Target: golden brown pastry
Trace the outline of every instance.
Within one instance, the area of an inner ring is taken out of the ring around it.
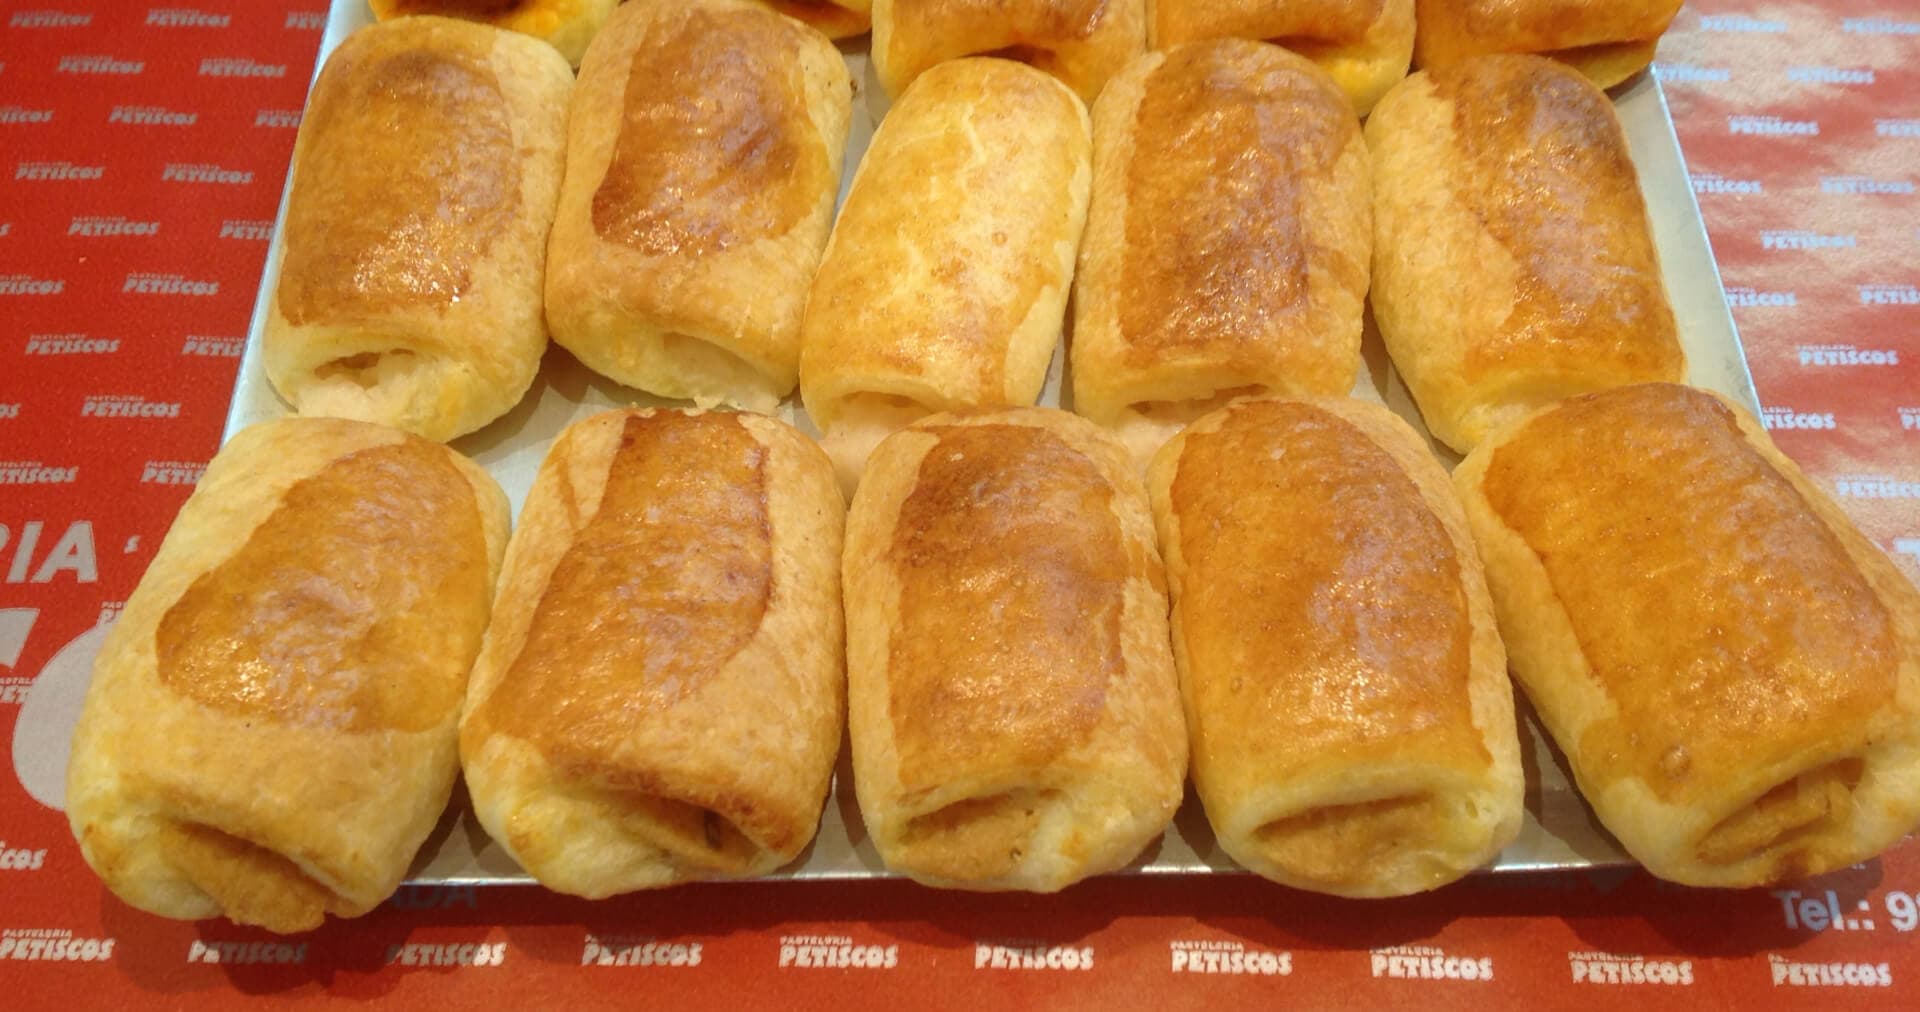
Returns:
[[[870,26],[871,0],[762,0],[770,7],[790,17],[805,23],[833,40],[846,39],[866,33]]]
[[[849,513],[845,558],[850,728],[857,795],[868,832],[888,867],[927,884],[963,888],[1050,891],[1126,864],[1163,831],[1181,800],[1187,753],[1167,628],[1163,578],[1144,490],[1125,451],[1091,424],[1061,411],[1028,408],[995,413],[932,416],[888,438],[876,451]]]
[[[1143,464],[1179,427],[1238,395],[1259,392],[1335,396],[1350,392],[1358,372],[1372,233],[1366,146],[1347,101],[1324,73],[1302,57],[1266,43],[1232,39],[1195,43],[1144,56],[1115,78],[1094,108],[1094,187],[1076,277],[1072,371],[1075,411],[1117,432]]]
[[[1415,63],[1422,68],[1442,67],[1488,53],[1528,53],[1555,58],[1578,70],[1603,88],[1609,88],[1636,74],[1651,62],[1658,40],[1682,5],[1682,0],[1417,0],[1418,30],[1415,46]]]
[[[578,66],[589,44],[621,0],[367,0],[373,13],[381,21],[411,15],[437,15],[476,21],[528,35],[549,42],[573,66]]]
[[[1653,383],[1570,398],[1495,433],[1462,462],[1454,475],[1482,553],[1513,671],[1571,764],[1582,792],[1607,828],[1655,875],[1695,886],[1755,886],[1806,877],[1870,859],[1920,824],[1920,593],[1774,445],[1752,417],[1713,393]]]
[[[600,374],[661,396],[772,412],[797,381],[800,319],[811,280],[828,237],[849,120],[851,95],[846,65],[831,42],[814,30],[748,0],[633,0],[616,12],[583,63],[570,119],[567,173],[549,249],[545,304],[555,340]]]
[[[556,891],[594,898],[693,879],[763,874],[793,860],[814,835],[841,740],[844,692],[839,575],[843,504],[829,460],[809,439],[781,421],[753,414],[626,410],[592,416],[563,430],[538,472],[514,533],[461,727],[461,755],[476,813],[488,832],[538,880]]]
[[[1274,42],[1313,60],[1335,80],[1360,116],[1365,116],[1383,94],[1406,75],[1415,45],[1415,0],[1153,0],[1152,45],[1158,50],[1205,39],[1242,38]]]
[[[506,498],[486,473],[448,448],[384,427],[346,420],[290,418],[257,424],[235,435],[215,457],[105,640],[74,739],[67,792],[70,823],[87,861],[116,895],[141,910],[183,920],[218,916],[284,933],[316,928],[328,914],[357,917],[392,895],[448,801],[457,768],[456,725],[470,667],[480,647],[509,523]]]
[[[1148,480],[1173,602],[1172,630],[1189,727],[1194,781],[1222,847],[1239,863],[1282,884],[1356,898],[1401,895],[1439,887],[1490,861],[1519,831],[1524,788],[1510,683],[1481,566],[1448,478],[1419,435],[1383,407],[1358,400],[1243,400],[1194,422],[1156,456]]]
[[[329,58],[313,89],[294,153],[278,270],[261,350],[273,386],[300,413],[380,422],[441,441],[475,430],[510,410],[529,389],[547,342],[540,295],[546,244],[560,182],[570,70],[550,46],[516,33],[453,19],[421,16],[372,25],[350,35]]]
[[[805,405],[848,489],[872,447],[893,430],[929,413],[962,408],[1031,405],[1040,393],[1059,339],[1090,188],[1090,139],[1087,112],[1068,87],[1025,65],[998,59],[971,58],[943,63],[920,77],[883,120],[857,170],[810,294],[802,326],[800,385]]]
[[[1113,74],[1146,48],[1147,28],[1146,0],[872,0],[872,59],[877,77],[888,95],[899,96],[919,75],[938,63],[964,56],[989,55],[1020,60],[1059,78],[1090,104]]]
[[[1387,348],[1434,435],[1464,453],[1495,427],[1566,396],[1629,383],[1683,380],[1686,371],[1634,168],[1618,118],[1604,92],[1558,63],[1532,56],[1491,56],[1413,75],[1383,99],[1364,130],[1372,156],[1375,230],[1372,307]]]

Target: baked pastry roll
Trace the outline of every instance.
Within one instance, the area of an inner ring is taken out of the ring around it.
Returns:
[[[989,55],[1020,60],[1059,78],[1090,104],[1113,74],[1147,47],[1146,0],[873,0],[871,60],[881,85],[889,95],[898,96],[919,75],[938,63],[964,56]]]
[[[1076,278],[1072,351],[1073,409],[1120,434],[1142,463],[1183,425],[1236,396],[1256,392],[1340,396],[1352,390],[1358,372],[1372,233],[1367,153],[1358,123],[1338,89],[1313,63],[1275,46],[1243,40],[1215,40],[1146,55],[1115,78],[1094,108],[1094,187]]]
[[[116,895],[135,907],[169,918],[198,919],[218,916],[284,933],[316,928],[326,917],[362,915],[391,895],[446,806],[457,773],[456,726],[469,669],[479,649],[508,528],[507,500],[485,472],[444,446],[380,426],[344,420],[292,418],[261,423],[235,435],[211,463],[103,644],[73,742],[67,792],[69,818],[84,857]]]
[[[350,35],[329,58],[314,86],[295,149],[276,280],[264,332],[262,358],[273,386],[299,413],[379,421],[441,442],[477,429],[511,409],[530,386],[546,346],[540,288],[548,233],[560,182],[569,69],[553,48],[523,35],[451,18],[416,17],[371,25]]]
[[[804,22],[831,39],[837,40],[850,38],[869,32],[871,0],[763,0],[771,7],[792,18]]]
[[[584,61],[572,108],[566,177],[550,244],[545,307],[554,338],[594,371],[658,395],[771,412],[797,382],[800,314],[829,231],[850,115],[851,87],[842,56],[824,35],[749,0],[633,0],[616,12]]]
[[[1194,422],[1155,457],[1148,480],[1171,592],[1173,641],[1188,720],[1194,782],[1222,847],[1242,865],[1285,885],[1354,897],[1401,895],[1439,887],[1490,861],[1520,829],[1524,787],[1510,683],[1481,566],[1448,478],[1419,435],[1383,407],[1348,399],[1300,401],[1262,399],[1239,402]]]
[[[844,696],[839,579],[843,505],[829,460],[811,441],[781,421],[753,414],[627,410],[602,413],[563,430],[537,474],[513,538],[461,727],[461,755],[479,821],[539,881],[557,891],[594,898],[687,880],[767,873],[794,859],[815,833],[841,740]]]
[[[1205,39],[1242,38],[1275,42],[1314,61],[1335,80],[1360,116],[1365,116],[1383,94],[1406,75],[1415,45],[1415,0],[1153,0],[1152,45],[1159,50]]]
[[[1682,6],[1681,0],[1418,0],[1418,31],[1415,43],[1415,63],[1422,68],[1445,66],[1488,53],[1528,53],[1555,58],[1581,72],[1602,88],[1611,88],[1637,73],[1652,61],[1658,40]]]
[[[1753,418],[1712,393],[1654,383],[1570,398],[1494,434],[1463,461],[1454,475],[1481,550],[1512,667],[1603,824],[1655,875],[1690,885],[1748,887],[1814,875],[1872,858],[1920,824],[1920,593],[1774,445]]]
[[[849,491],[869,451],[891,431],[929,413],[965,408],[1031,405],[1039,395],[1062,331],[1065,305],[1085,218],[1090,184],[1090,129],[1085,108],[1065,85],[1020,63],[972,57],[944,63],[922,75],[880,123],[852,182],[811,291],[802,324],[800,385],[804,403]]]
[[[1057,410],[1027,408],[996,413],[932,416],[891,437],[878,448],[850,509],[845,556],[850,727],[857,795],[868,832],[888,867],[927,884],[964,888],[1051,891],[1128,863],[1164,830],[1182,797],[1187,747],[1168,637],[1163,576],[1139,474],[1120,447],[1088,422]]]
[[[1464,453],[1497,426],[1564,397],[1618,385],[1684,379],[1686,370],[1637,179],[1617,116],[1605,94],[1577,74],[1547,59],[1528,56],[1490,56],[1413,75],[1384,99],[1366,124],[1374,184],[1373,310],[1384,342],[1434,436]]]
[[[573,66],[578,66],[590,42],[621,0],[367,0],[373,13],[381,21],[408,15],[440,15],[482,22],[547,41]]]

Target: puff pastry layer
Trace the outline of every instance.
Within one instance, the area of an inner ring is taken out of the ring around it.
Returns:
[[[442,442],[478,428],[509,411],[529,388],[547,343],[541,292],[546,246],[561,177],[569,68],[552,47],[524,35],[448,17],[407,17],[357,30],[330,56],[313,89],[295,148],[285,224],[278,237],[281,259],[264,330],[261,354],[274,388],[300,413],[378,421]]]
[[[965,56],[987,55],[1019,60],[1059,78],[1089,104],[1098,96],[1107,80],[1132,58],[1146,50],[1148,0],[873,0],[872,60],[877,77],[888,94],[898,96],[919,75],[939,62]]]
[[[822,34],[749,0],[633,0],[614,14],[583,62],[569,124],[567,172],[549,248],[545,303],[554,338],[595,372],[661,396],[772,412],[797,383],[801,313],[830,228],[850,115],[851,85],[842,56]]]
[[[1144,491],[1125,451],[1085,420],[1049,408],[930,417],[890,437],[877,449],[850,510],[845,554],[850,728],[857,793],[868,831],[887,867],[929,884],[963,888],[1050,891],[1126,864],[1163,831],[1181,800],[1187,753],[1167,629],[1165,588]]]
[[[866,33],[870,27],[871,0],[763,0],[767,5],[783,14],[807,24],[833,40],[846,39]]]
[[[1040,394],[1063,327],[1065,305],[1084,224],[1091,177],[1089,124],[1085,107],[1065,85],[1025,65],[1000,59],[970,58],[943,63],[920,77],[881,123],[856,173],[809,297],[802,326],[800,385],[804,402],[849,490],[868,454],[883,436],[916,418],[941,410],[1031,405]]]
[[[1415,0],[1153,0],[1152,45],[1161,50],[1189,42],[1216,38],[1241,38],[1274,42],[1313,60],[1336,81],[1360,116],[1365,116],[1384,93],[1406,75],[1415,45]]]
[[[381,20],[414,15],[439,15],[478,21],[538,38],[551,43],[572,66],[578,66],[590,42],[622,0],[368,0],[369,9]]]
[[[1418,0],[1415,63],[1422,68],[1447,66],[1475,56],[1492,53],[1529,53],[1554,58],[1572,67],[1603,88],[1611,88],[1639,72],[1652,61],[1658,41],[1682,5],[1682,0]]]
[[[1519,832],[1524,786],[1506,659],[1478,557],[1448,478],[1417,433],[1383,407],[1347,399],[1300,401],[1260,399],[1239,402],[1196,421],[1157,455],[1148,480],[1173,602],[1172,627],[1190,733],[1193,779],[1223,848],[1240,863],[1282,884],[1347,896],[1392,896],[1436,888],[1486,863]]]
[[[752,414],[630,410],[604,413],[572,425],[559,436],[535,479],[507,554],[491,627],[476,667],[461,731],[462,760],[477,814],[491,835],[543,884],[562,892],[594,898],[687,880],[765,874],[792,860],[814,835],[840,743],[844,700],[839,575],[843,504],[829,461],[811,441],[783,422]]]
[[[1384,342],[1434,435],[1463,453],[1498,426],[1563,397],[1624,384],[1683,380],[1686,371],[1633,163],[1613,105],[1597,87],[1558,63],[1533,56],[1488,56],[1410,76],[1381,102],[1364,130],[1373,159],[1375,236],[1372,305]]]
[[[1696,886],[1752,886],[1803,878],[1872,858],[1920,824],[1920,593],[1785,456],[1750,415],[1711,393],[1653,383],[1570,398],[1498,432],[1464,460],[1454,474],[1484,559],[1513,672],[1569,760],[1582,792],[1608,829],[1655,875]]]
[[[218,916],[284,933],[316,928],[327,914],[357,917],[390,896],[446,805],[457,773],[456,725],[469,671],[480,645],[507,533],[507,500],[485,472],[447,448],[388,428],[346,420],[293,418],[262,423],[236,434],[213,460],[106,639],[77,729],[69,768],[68,815],[85,858],[114,893],[138,909],[183,920]]]
[[[1075,411],[1115,430],[1144,463],[1178,428],[1237,395],[1271,391],[1296,396],[1338,396],[1352,390],[1358,371],[1372,236],[1367,146],[1345,99],[1325,74],[1304,58],[1266,43],[1219,39],[1143,56],[1112,82],[1094,108],[1094,188],[1075,281],[1072,375]]]

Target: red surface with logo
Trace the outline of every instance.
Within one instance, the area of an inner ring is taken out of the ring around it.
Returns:
[[[1246,877],[1101,879],[1054,897],[948,895],[903,883],[706,885],[589,904],[523,888],[406,890],[371,916],[286,940],[216,922],[172,923],[134,911],[107,895],[85,866],[32,758],[49,741],[28,690],[78,684],[104,621],[131,590],[217,443],[325,13],[320,0],[199,0],[190,9],[84,0],[6,5],[0,21],[0,725],[12,746],[11,775],[0,775],[0,985],[11,1008],[143,1002],[201,1008],[239,1004],[253,996],[376,999],[391,1003],[594,1005],[973,1005],[982,1001],[1183,1007],[1242,1002],[1586,1005],[1612,996],[1654,1006],[1778,1002],[1920,1007],[1920,839],[1860,868],[1790,890],[1711,893],[1665,886],[1636,871],[1480,877],[1421,898],[1360,904],[1293,892]],[[1920,11],[1910,0],[1697,1],[1682,12],[1662,47],[1660,70],[1773,435],[1917,579],[1920,575]]]

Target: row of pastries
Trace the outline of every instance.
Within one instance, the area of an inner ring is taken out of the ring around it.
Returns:
[[[1410,65],[1431,68],[1492,52],[1536,53],[1563,59],[1606,88],[1625,80],[1651,62],[1655,45],[1681,6],[1678,0],[1631,0],[1606,3],[1554,0],[1067,0],[768,0],[768,5],[838,40],[871,31],[871,52],[878,78],[889,94],[898,94],[921,73],[941,61],[972,55],[1007,55],[1030,63],[1064,80],[1089,103],[1127,62],[1144,51],[1221,38],[1279,41],[1313,59],[1333,76],[1363,116]],[[621,0],[534,0],[481,6],[455,0],[370,0],[371,10],[381,19],[420,14],[441,14],[473,19],[546,40],[576,67]]]
[[[1553,60],[1490,56],[1412,75],[1381,99],[1363,129],[1333,76],[1280,46],[1224,39],[1134,57],[1087,109],[1072,88],[1009,59],[954,59],[921,73],[882,122],[833,221],[850,86],[840,57],[813,29],[740,0],[634,0],[586,45],[578,84],[543,42],[443,18],[404,18],[350,37],[320,75],[299,144],[264,355],[275,384],[302,416],[245,429],[214,460],[109,637],[76,735],[68,809],[87,861],[131,904],[174,917],[226,916],[287,931],[366,911],[395,888],[463,772],[481,824],[541,882],[579,896],[770,871],[796,859],[814,834],[845,724],[861,816],[887,866],[934,885],[1051,890],[1132,861],[1164,831],[1190,777],[1225,851],[1267,878],[1342,895],[1392,895],[1441,886],[1491,859],[1519,829],[1522,787],[1510,666],[1605,825],[1656,875],[1711,886],[1783,881],[1870,857],[1920,821],[1920,597],[1739,408],[1689,387],[1624,139],[1605,94]],[[547,328],[593,369],[670,396],[767,410],[797,383],[823,444],[764,414],[629,408],[576,422],[550,448],[512,532],[498,486],[442,441],[507,411],[532,380]],[[1350,399],[1367,305],[1431,432],[1468,456],[1450,479],[1418,433],[1384,409]],[[1072,413],[1031,406],[1060,340],[1072,293]]]
[[[1383,331],[1437,435],[1463,452],[1503,405],[1455,403],[1477,367],[1496,370],[1510,357],[1492,336],[1512,306],[1537,302],[1536,323],[1650,335],[1636,348],[1601,349],[1615,381],[1683,376],[1626,147],[1603,93],[1576,75],[1539,60],[1454,61],[1409,79],[1363,133],[1337,80],[1306,55],[1244,38],[1198,41],[1121,60],[1089,110],[1072,88],[1013,59],[957,58],[915,73],[867,146],[835,218],[854,90],[841,55],[821,33],[748,0],[636,1],[615,11],[583,53],[576,85],[555,50],[524,35],[436,17],[403,17],[349,37],[319,76],[296,150],[281,264],[265,326],[265,366],[277,390],[299,411],[380,421],[444,442],[505,415],[533,383],[549,335],[593,371],[657,396],[771,412],[796,388],[851,488],[866,452],[891,429],[931,411],[1033,404],[1073,303],[1073,405],[1149,454],[1173,429],[1237,392],[1343,395],[1358,375],[1363,308],[1371,282]],[[1558,302],[1526,298],[1533,261],[1584,260],[1593,241],[1610,269],[1550,280]],[[1569,376],[1540,390],[1508,390],[1505,407],[1529,406],[1579,387]],[[1445,295],[1450,274],[1485,267],[1490,283]],[[1485,323],[1464,339],[1443,321]]]
[[[845,729],[864,830],[888,868],[934,886],[1052,891],[1134,861],[1166,831],[1190,777],[1222,849],[1243,866],[1284,884],[1347,896],[1395,896],[1443,886],[1491,860],[1519,832],[1525,787],[1509,668],[1541,716],[1602,823],[1654,874],[1691,885],[1738,886],[1786,882],[1872,858],[1920,823],[1920,594],[1738,407],[1685,385],[1639,384],[1568,398],[1501,427],[1448,476],[1412,428],[1382,407],[1351,399],[1244,398],[1197,419],[1156,454],[1144,478],[1126,447],[1084,418],[1048,407],[931,415],[883,440],[849,508],[823,451],[787,423],[752,413],[622,408],[575,422],[552,444],[510,537],[499,487],[452,449],[373,423],[296,416],[243,429],[215,458],[105,642],[74,742],[67,809],[84,856],[116,893],[142,910],[300,930],[367,911],[396,888],[463,774],[480,825],[538,881],[574,896],[601,897],[690,880],[762,875],[795,861],[815,835]]]

